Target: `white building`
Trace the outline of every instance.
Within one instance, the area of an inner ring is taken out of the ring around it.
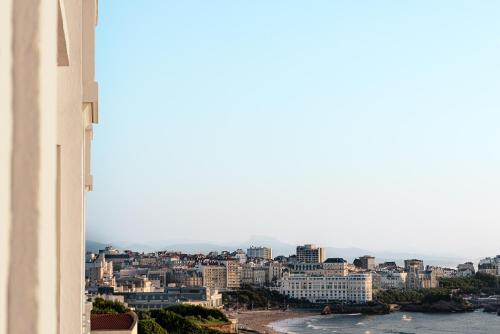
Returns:
[[[358,303],[365,303],[372,300],[372,278],[370,273],[358,273],[345,276],[316,276],[304,274],[291,274],[285,273],[282,278],[278,281],[278,291],[292,298],[301,299],[305,299],[313,303],[318,303],[340,301]]]
[[[263,246],[257,247],[251,246],[251,247],[247,249],[247,257],[252,258],[261,258],[271,260],[272,258],[272,249],[268,247],[261,247]]]
[[[407,282],[407,272],[389,271],[382,271],[376,273],[379,275],[380,283],[380,289],[405,289]]]
[[[85,277],[88,283],[88,287],[92,287],[100,285],[110,286],[114,286],[115,284],[113,273],[113,262],[109,261],[106,261],[105,254],[104,252],[101,252],[98,257],[91,262],[85,262]]]

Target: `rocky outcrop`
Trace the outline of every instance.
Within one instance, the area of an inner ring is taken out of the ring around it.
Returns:
[[[469,312],[474,311],[477,307],[465,302],[441,301],[431,303],[421,303],[401,304],[401,310],[406,311],[412,312],[435,313],[446,313]]]
[[[333,314],[353,314],[358,313],[372,315],[386,314],[390,312],[390,308],[389,305],[381,303],[375,303],[371,304],[367,304],[359,305],[352,304],[348,305],[344,304],[332,304],[326,305],[323,309],[321,313],[322,315]]]

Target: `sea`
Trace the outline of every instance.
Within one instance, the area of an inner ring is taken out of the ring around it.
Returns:
[[[500,334],[500,317],[495,313],[487,313],[478,310],[474,312],[443,314],[435,314],[404,312],[395,312],[385,315],[363,315],[359,314],[315,316],[303,318],[296,318],[278,321],[269,325],[277,332],[292,334],[316,334],[320,333],[359,334],[478,334]]]

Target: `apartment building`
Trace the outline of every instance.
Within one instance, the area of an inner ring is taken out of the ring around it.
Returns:
[[[226,287],[227,289],[231,289],[240,288],[241,284],[241,271],[242,269],[238,261],[234,260],[227,260],[229,261],[224,261],[224,264],[226,268],[226,276],[227,274]]]
[[[207,265],[209,266],[201,266],[201,270],[203,281],[203,286],[210,289],[215,290],[225,290],[227,286],[227,270],[225,266]]]
[[[0,6],[0,223],[0,334],[42,334],[51,333],[68,334],[88,332],[90,316],[84,292],[85,193],[93,188],[90,158],[93,124],[98,123],[98,87],[94,77],[94,37],[97,20],[97,0],[1,0]]]
[[[303,274],[293,274],[285,273],[278,283],[277,291],[292,298],[301,299],[305,299],[313,303],[324,303],[338,301],[357,303],[365,303],[372,300],[372,276],[368,273],[357,273],[346,276],[319,276]]]
[[[297,262],[302,263],[321,263],[325,261],[326,257],[326,252],[324,248],[316,246],[312,244],[308,244],[301,246],[297,246],[296,250]]]
[[[247,257],[250,258],[260,258],[270,260],[272,260],[272,249],[268,247],[263,247],[261,246],[257,247],[251,246],[251,247],[247,249]]]
[[[203,273],[198,271],[194,269],[169,269],[166,274],[166,283],[175,283],[179,285],[190,286],[203,286]]]
[[[260,286],[266,285],[269,281],[269,270],[266,266],[256,265],[252,263],[248,263],[243,265],[241,269],[241,284]]]
[[[361,263],[361,268],[367,270],[374,270],[375,268],[375,257],[367,255],[359,257],[359,259]]]

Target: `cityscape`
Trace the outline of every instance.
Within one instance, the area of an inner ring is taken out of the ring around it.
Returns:
[[[397,1],[240,1],[0,0],[0,334],[500,334],[500,161],[499,157],[500,125],[500,1]]]
[[[426,265],[423,259],[406,259],[402,264],[392,261],[378,262],[375,257],[368,255],[359,256],[351,263],[340,257],[330,258],[323,247],[312,244],[297,245],[295,254],[275,255],[271,247],[250,245],[246,250],[240,249],[219,252],[213,251],[206,254],[189,254],[173,251],[161,251],[149,253],[121,250],[108,246],[96,253],[87,252],[85,266],[85,283],[88,296],[121,303],[135,310],[150,310],[167,308],[177,304],[194,305],[224,310],[229,316],[234,330],[256,330],[238,322],[238,312],[256,309],[269,309],[271,305],[256,307],[253,301],[233,303],[230,296],[249,289],[263,289],[281,294],[285,299],[278,309],[285,311],[290,307],[290,303],[305,302],[308,310],[321,309],[330,304],[350,305],[349,312],[355,313],[368,305],[374,305],[374,310],[381,302],[380,296],[383,291],[433,291],[445,287],[456,279],[465,280],[484,276],[497,280],[492,293],[467,293],[463,295],[466,304],[472,309],[486,308],[490,312],[500,312],[500,255],[482,258],[478,263],[466,262],[454,268]]]

